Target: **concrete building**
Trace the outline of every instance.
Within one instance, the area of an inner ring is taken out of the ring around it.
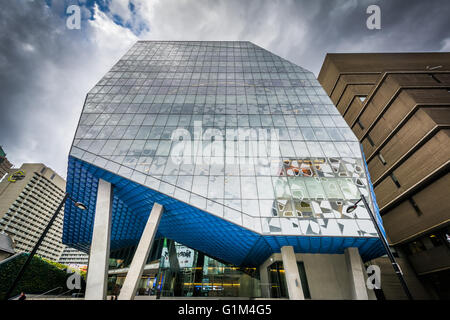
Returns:
[[[416,298],[450,298],[450,232],[449,228],[450,214],[450,90],[450,53],[397,53],[359,54],[327,54],[318,79],[337,108],[362,144],[384,225],[391,244],[401,258],[408,282]],[[385,285],[385,296],[399,299],[403,292]],[[390,274],[387,281],[399,289],[399,285]],[[389,271],[388,261],[377,261]]]
[[[66,246],[65,246],[58,261],[59,263],[69,265],[74,265],[87,266],[89,257],[88,255],[80,251],[70,247]]]
[[[9,170],[8,177],[0,183],[0,233],[4,233],[10,236],[15,244],[15,252],[30,252],[39,238],[56,209],[64,197],[65,191],[65,180],[52,170],[43,164],[25,163],[19,168],[13,168]],[[62,236],[63,215],[62,211],[53,224],[37,253],[40,256],[57,262],[64,248],[61,240]]]
[[[8,173],[8,171],[12,166],[12,165],[8,160],[6,157],[6,154],[1,146],[0,147],[0,182],[4,176]]]
[[[67,179],[67,192],[87,206],[87,211],[82,212],[74,206],[65,206],[63,243],[90,254],[85,299],[105,299],[106,295],[120,290],[119,299],[133,299],[136,294],[153,294],[160,291],[162,296],[254,297],[302,299],[375,299],[374,292],[366,288],[364,262],[383,255],[383,248],[366,207],[359,201],[354,212],[346,212],[364,195],[379,221],[378,210],[360,146],[357,139],[312,73],[249,42],[233,41],[138,41],[88,93],[70,152]]]

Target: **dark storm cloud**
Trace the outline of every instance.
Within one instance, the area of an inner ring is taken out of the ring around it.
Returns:
[[[93,1],[51,1],[52,7],[47,9],[45,0],[0,0],[1,7],[0,16],[0,145],[4,146],[9,157],[17,166],[24,162],[43,162],[65,175],[68,152],[86,93],[126,50],[136,38],[133,32],[145,39],[178,40],[248,40],[312,71],[317,75],[327,52],[372,52],[437,51],[450,50],[450,4],[448,0],[359,0],[317,0],[299,1],[265,0],[253,1],[231,0],[214,1],[194,0],[190,1],[168,0],[159,1],[143,0],[125,0],[101,1],[103,12],[92,6]],[[94,19],[84,22],[80,31],[65,29],[65,7],[72,3],[89,3],[89,9],[83,8],[85,15]],[[366,9],[371,3],[381,6],[381,30],[370,30],[366,28]],[[113,22],[121,21],[128,29]]]
[[[305,1],[268,1],[246,2],[243,18],[247,21],[240,35],[244,38],[253,37],[258,44],[273,52],[318,74],[326,53],[331,52],[398,52],[450,50],[450,2],[446,0],[433,0],[429,1],[417,0],[404,1],[396,0],[337,0],[333,1],[325,0]],[[377,4],[381,9],[381,30],[369,30],[366,25],[366,21],[369,16],[366,12],[367,6]],[[267,37],[262,39],[257,30],[261,30]],[[236,2],[236,15],[239,11],[239,2]]]
[[[218,1],[187,1],[165,0],[150,6],[150,39],[225,40],[249,40],[279,55],[312,71],[317,75],[326,53],[331,52],[438,51],[450,48],[450,2],[446,0],[402,0],[316,0],[290,1],[278,0],[242,1],[238,0]],[[379,5],[381,9],[381,30],[369,30],[366,26],[366,20],[369,16],[366,12],[367,7],[373,4]]]
[[[364,1],[315,1],[320,4],[321,9],[311,16],[305,38],[308,49],[302,51],[300,57],[295,51],[287,49],[286,55],[296,62],[301,63],[317,75],[327,52],[398,52],[450,50],[449,44],[450,36],[450,2],[446,0],[436,0],[426,1],[418,0],[402,1],[398,0],[380,1],[368,0]],[[370,4],[378,4],[381,9],[381,30],[369,30],[366,26],[366,20],[369,15],[365,11]],[[296,2],[296,10],[302,10],[302,2]],[[328,7],[329,3],[335,6]]]
[[[0,142],[13,160],[25,160],[28,154],[31,160],[33,155],[49,152],[46,144],[57,144],[58,142],[51,133],[52,122],[57,121],[58,105],[52,105],[56,102],[43,100],[51,92],[58,80],[50,77],[53,68],[64,62],[65,56],[61,55],[70,44],[57,31],[58,18],[51,13],[42,2],[18,1],[10,1],[2,0],[2,9],[0,13],[0,95],[1,99],[0,112]]]
[[[69,149],[80,113],[84,98],[87,92],[120,55],[124,53],[122,46],[118,45],[118,52],[111,50],[106,59],[99,50],[99,46],[105,46],[101,39],[97,39],[98,34],[84,25],[86,32],[66,29],[65,8],[58,4],[51,8],[47,8],[44,1],[19,0],[15,1],[0,0],[2,9],[0,16],[0,143],[4,148],[10,161],[18,167],[24,162],[42,162],[56,170],[60,175],[65,176],[66,166]],[[102,58],[100,62],[96,60]]]

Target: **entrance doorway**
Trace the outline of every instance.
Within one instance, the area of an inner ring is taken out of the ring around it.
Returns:
[[[289,298],[286,281],[285,274],[284,266],[282,261],[277,261],[268,267],[268,271],[270,284],[270,298]],[[303,292],[305,299],[311,299],[309,287],[306,275],[304,264],[302,261],[297,261],[297,265],[301,283]]]

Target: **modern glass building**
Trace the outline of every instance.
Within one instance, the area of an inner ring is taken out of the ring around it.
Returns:
[[[99,206],[100,180],[112,186],[109,249],[116,259],[124,259],[119,253],[137,247],[154,203],[160,204],[164,209],[158,226],[152,255],[163,238],[187,247],[226,266],[243,270],[260,282],[260,296],[270,296],[270,272],[285,267],[288,296],[294,298],[299,279],[303,287],[301,297],[326,298],[312,279],[320,270],[313,265],[341,267],[349,286],[335,294],[335,298],[357,298],[350,287],[364,274],[353,275],[351,265],[383,255],[383,249],[369,215],[361,201],[352,213],[345,211],[364,195],[368,200],[374,212],[378,212],[362,152],[357,139],[312,73],[249,42],[234,41],[192,42],[162,41],[139,41],[124,55],[87,95],[69,157],[67,191],[76,199],[87,205],[88,210],[83,212],[72,206],[65,207],[63,243],[89,253],[95,228],[96,210]],[[299,268],[286,268],[289,254]],[[156,258],[162,269],[161,248]],[[337,278],[331,286],[342,287]],[[294,269],[294,277],[287,276]]]

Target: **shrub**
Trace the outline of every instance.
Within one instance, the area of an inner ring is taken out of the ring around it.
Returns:
[[[34,256],[27,268],[16,288],[10,296],[13,297],[23,292],[26,294],[40,294],[58,287],[62,288],[52,293],[56,294],[59,292],[67,291],[66,281],[68,277],[67,271],[66,270],[67,266],[52,262],[51,263],[41,258]],[[12,284],[20,269],[23,265],[28,257],[29,253],[23,253],[15,258],[4,263],[0,264],[0,299],[2,299]]]

